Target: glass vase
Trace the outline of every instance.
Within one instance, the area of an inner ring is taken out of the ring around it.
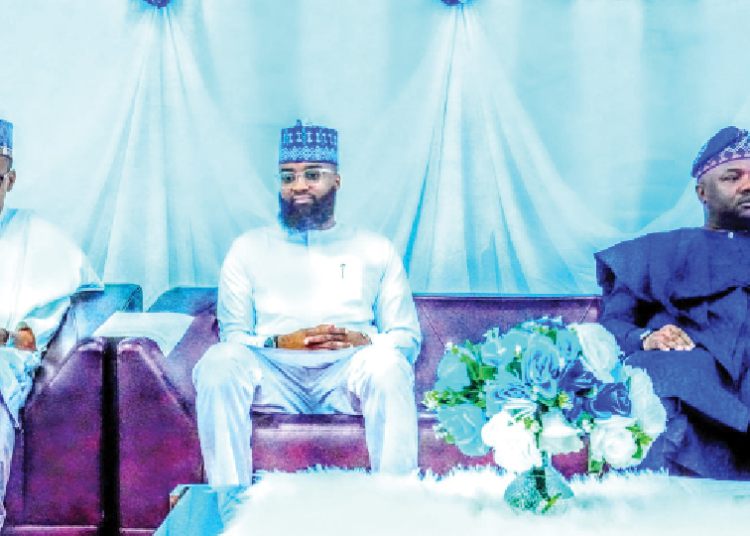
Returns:
[[[542,464],[517,475],[507,488],[504,495],[504,500],[516,511],[531,511],[538,514],[544,514],[552,512],[560,512],[564,510],[574,495],[564,478],[552,465],[546,452],[542,452]]]

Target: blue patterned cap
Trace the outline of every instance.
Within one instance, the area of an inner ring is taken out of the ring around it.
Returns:
[[[12,159],[12,139],[13,127],[11,123],[7,121],[0,119],[0,156],[6,156]]]
[[[279,153],[279,164],[294,162],[317,162],[338,165],[338,132],[334,129],[312,125],[302,125],[301,121],[297,119],[296,126],[282,129]]]
[[[703,174],[719,165],[729,161],[743,159],[750,159],[750,138],[747,131],[733,126],[729,126],[722,129],[709,140],[701,149],[693,164],[692,176],[698,180]]]

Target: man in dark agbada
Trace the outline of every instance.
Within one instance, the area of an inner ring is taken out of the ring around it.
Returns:
[[[747,131],[727,126],[705,144],[694,163],[691,175],[697,180],[696,191],[705,211],[705,226],[652,234],[619,244],[596,254],[598,281],[603,290],[604,310],[600,322],[614,334],[627,358],[627,364],[646,369],[653,380],[655,392],[661,397],[668,414],[667,430],[657,440],[640,468],[665,468],[672,474],[728,479],[750,479],[750,380],[747,373],[750,360],[750,166],[750,138]]]

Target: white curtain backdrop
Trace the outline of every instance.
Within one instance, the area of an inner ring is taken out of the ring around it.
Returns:
[[[231,241],[246,229],[274,221],[278,209],[276,173],[280,129],[300,119],[339,129],[342,185],[337,203],[338,220],[385,233],[403,253],[414,291],[444,293],[597,294],[592,253],[619,241],[647,232],[703,223],[689,171],[695,154],[708,137],[727,124],[750,127],[750,64],[744,58],[750,44],[750,2],[739,0],[471,0],[464,6],[448,7],[438,0],[175,0],[162,10],[137,0],[0,0],[0,116],[14,122],[17,183],[6,205],[32,208],[64,229],[81,244],[104,281],[142,284],[147,304],[175,285],[216,285],[219,269]]]

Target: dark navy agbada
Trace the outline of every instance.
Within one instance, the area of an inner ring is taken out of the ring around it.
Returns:
[[[641,468],[667,468],[670,473],[728,479],[750,479],[750,438],[747,433],[750,416],[750,382],[747,377],[750,339],[750,236],[743,232],[712,231],[704,228],[692,228],[653,234],[619,244],[596,254],[598,283],[602,287],[604,309],[600,321],[616,338],[627,358],[626,364],[647,369],[668,413],[667,431],[654,444]],[[644,351],[640,340],[646,329],[655,331],[669,324],[682,328],[695,344],[694,350]]]

